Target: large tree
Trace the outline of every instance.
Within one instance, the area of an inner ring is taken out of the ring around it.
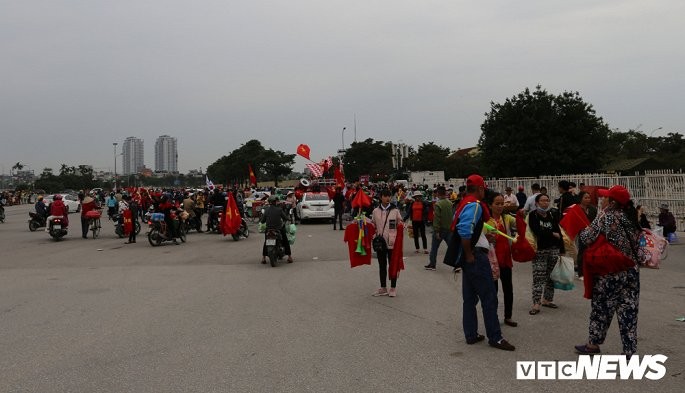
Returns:
[[[392,172],[392,158],[391,145],[382,141],[374,141],[372,137],[360,142],[353,142],[350,147],[346,152],[343,160],[345,176],[348,181],[357,181],[360,175],[369,175],[374,179],[380,179],[387,178]]]
[[[218,159],[208,167],[207,172],[209,177],[215,181],[223,183],[224,182],[231,184],[246,184],[249,179],[249,175],[248,164],[252,166],[259,180],[266,178],[276,181],[291,173],[295,155],[264,148],[260,141],[253,139],[240,146],[229,154]]]
[[[447,158],[450,153],[450,149],[436,144],[432,142],[420,144],[416,153],[410,155],[407,160],[407,167],[412,171],[420,171],[443,170],[446,164]]]
[[[601,168],[607,151],[610,130],[601,117],[597,117],[591,104],[585,103],[578,92],[565,92],[559,95],[552,95],[538,85],[533,93],[527,88],[517,95],[506,99],[504,103],[491,103],[491,111],[485,114],[486,118],[481,127],[482,132],[479,142],[486,173],[491,176],[503,177],[518,176],[529,176],[592,172]]]

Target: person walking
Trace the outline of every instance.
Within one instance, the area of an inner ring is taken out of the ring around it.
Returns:
[[[478,323],[476,306],[480,300],[489,345],[501,350],[514,351],[515,347],[503,338],[497,314],[497,298],[490,263],[488,258],[489,242],[483,230],[484,223],[491,218],[486,205],[481,201],[485,196],[486,184],[481,176],[475,174],[468,177],[466,183],[466,195],[462,201],[457,212],[456,230],[460,238],[464,258],[462,283],[463,305],[463,327],[466,343],[472,345],[484,340],[485,336],[478,334]]]
[[[517,322],[512,320],[513,308],[513,289],[512,272],[513,266],[510,240],[499,234],[495,238],[494,246],[500,273],[499,281],[502,281],[502,288],[504,303],[504,323],[509,326],[513,327],[517,327]],[[491,204],[492,217],[489,224],[494,227],[499,231],[510,236],[515,229],[515,218],[509,214],[504,214],[506,207],[504,197],[498,193],[494,195]],[[495,290],[497,295],[498,289],[498,281],[495,279]]]
[[[131,213],[131,228],[128,240],[125,244],[136,243],[136,225],[138,221],[138,216],[140,208],[140,205],[136,198],[132,198],[129,196],[125,196],[125,198],[128,203],[128,207]]]
[[[516,196],[518,203],[518,209],[523,209],[527,200],[527,197],[524,191],[524,186],[520,185],[519,187],[518,185],[518,191],[516,195]]]
[[[411,222],[414,240],[415,249],[415,253],[420,253],[419,246],[419,237],[421,238],[424,254],[428,254],[427,246],[426,227],[425,222],[426,224],[428,209],[427,205],[423,200],[423,195],[421,191],[417,190],[412,193],[413,201],[407,209],[405,220],[411,218]]]
[[[535,199],[536,209],[529,214],[529,226],[536,239],[537,249],[532,265],[533,273],[532,294],[533,306],[528,314],[535,315],[540,312],[540,306],[551,308],[559,308],[553,301],[554,295],[554,286],[550,275],[560,255],[565,255],[564,243],[559,225],[559,217],[550,208],[550,198],[544,194],[538,194]]]
[[[599,190],[600,196],[607,198],[608,202],[605,210],[601,212],[591,224],[579,233],[580,242],[588,246],[598,241],[602,235],[613,248],[619,251],[621,258],[608,261],[601,266],[595,266],[585,262],[585,297],[591,299],[591,310],[589,320],[589,337],[587,343],[575,346],[576,352],[582,354],[595,354],[599,353],[614,315],[617,316],[624,355],[631,356],[637,352],[637,323],[640,286],[639,277],[639,263],[642,259],[639,241],[642,231],[638,223],[637,212],[626,188],[622,186],[614,186],[607,190]]]
[[[333,229],[336,230],[336,222],[339,222],[339,229],[344,230],[342,222],[343,222],[343,217],[345,198],[342,192],[341,187],[337,186],[335,189],[335,193],[333,197],[334,207]]]
[[[381,200],[380,205],[373,210],[371,220],[375,228],[376,236],[380,236],[384,239],[386,246],[385,250],[376,253],[379,265],[379,269],[380,287],[371,296],[386,296],[395,297],[397,294],[397,280],[399,272],[402,268],[402,251],[401,247],[394,247],[402,244],[403,228],[401,215],[396,207],[390,203],[391,193],[388,189],[381,190]],[[387,290],[387,276],[390,275],[391,289]]]
[[[438,200],[434,206],[434,210],[433,231],[431,243],[431,250],[429,256],[429,263],[424,268],[430,271],[435,271],[437,263],[437,253],[440,245],[444,240],[446,244],[450,233],[450,227],[453,216],[453,208],[452,204],[447,198],[447,194],[444,186],[438,186],[436,190]]]
[[[663,237],[667,239],[670,243],[672,241],[673,235],[676,231],[676,221],[674,216],[669,210],[669,205],[664,203],[660,205],[660,212],[658,218],[658,225],[663,227]]]

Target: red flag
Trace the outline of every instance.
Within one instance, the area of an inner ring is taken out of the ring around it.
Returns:
[[[241,217],[233,194],[229,192],[227,204],[222,219],[221,229],[224,236],[237,233],[240,227],[241,223]]]
[[[370,206],[371,206],[371,201],[369,197],[363,190],[359,189],[356,194],[351,203],[353,208],[360,207],[360,208],[364,208]]]
[[[309,160],[310,160],[310,148],[308,145],[304,144],[300,144],[297,149],[297,154]]]
[[[585,213],[582,208],[579,204],[576,204],[566,209],[565,214],[560,221],[559,225],[565,230],[567,235],[573,240],[574,240],[580,231],[590,225],[590,223]]]
[[[341,166],[335,168],[334,173],[334,178],[336,182],[336,186],[340,187],[344,187],[345,185],[345,179],[343,174],[340,168],[343,165],[339,165]]]
[[[251,164],[248,164],[250,184],[255,186],[256,188],[257,184],[257,180],[252,167]]]
[[[533,260],[535,256],[535,252],[525,235],[527,226],[524,218],[524,214],[522,210],[519,210],[516,217],[517,233],[516,241],[511,245],[511,252],[513,260],[520,262],[528,262]]]
[[[123,225],[124,235],[130,235],[131,231],[133,230],[132,213],[130,209],[128,209],[123,211]]]

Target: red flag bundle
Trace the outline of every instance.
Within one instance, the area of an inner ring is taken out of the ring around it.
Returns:
[[[533,260],[535,256],[535,251],[528,240],[525,235],[527,226],[524,217],[524,213],[520,210],[517,214],[516,218],[517,232],[517,236],[511,247],[512,259],[518,262],[528,262]]]
[[[128,209],[123,211],[123,225],[124,235],[130,235],[133,228],[132,213],[130,209]]]
[[[249,178],[250,184],[255,186],[255,188],[257,184],[257,180],[252,167],[251,164],[248,164],[249,174]]]
[[[352,207],[355,208],[359,207],[360,208],[365,208],[371,206],[371,200],[370,198],[363,190],[359,189],[353,199],[351,203]]]
[[[308,145],[304,144],[300,144],[297,149],[297,154],[307,159],[308,160],[310,160],[310,148]]]
[[[228,199],[226,207],[224,213],[222,217],[222,221],[220,226],[222,232],[224,236],[237,233],[240,227],[241,223],[241,217],[234,197],[232,193],[228,193]]]
[[[310,163],[306,164],[306,166],[310,171],[311,172],[313,177],[318,178],[322,176],[323,174],[323,168],[321,165],[314,163]]]
[[[560,221],[559,225],[564,229],[571,240],[574,240],[580,231],[590,225],[590,223],[585,213],[582,208],[579,204],[575,204],[566,209],[564,217]]]
[[[344,187],[345,183],[345,179],[341,169],[342,167],[342,163],[340,166],[335,168],[334,173],[334,177],[336,184],[337,187]]]

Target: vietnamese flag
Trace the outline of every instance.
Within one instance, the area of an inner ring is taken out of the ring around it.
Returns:
[[[228,195],[228,199],[222,219],[220,227],[222,232],[224,236],[237,233],[240,227],[241,223],[241,218],[233,193],[229,192]]]
[[[310,160],[310,148],[308,145],[304,144],[300,144],[297,149],[297,154],[307,159],[308,160]]]
[[[343,165],[339,165],[341,166],[335,168],[334,173],[334,178],[336,182],[336,186],[341,188],[345,186],[345,179],[343,174],[340,168]]]
[[[132,213],[130,209],[127,209],[122,212],[123,218],[123,229],[124,235],[130,235],[133,230],[133,228]]]
[[[560,220],[559,225],[564,229],[571,240],[574,240],[580,231],[590,225],[590,222],[582,208],[579,204],[575,204],[566,209],[565,213],[562,219]]]
[[[250,184],[255,186],[256,188],[257,184],[257,180],[252,167],[251,164],[248,164]]]

